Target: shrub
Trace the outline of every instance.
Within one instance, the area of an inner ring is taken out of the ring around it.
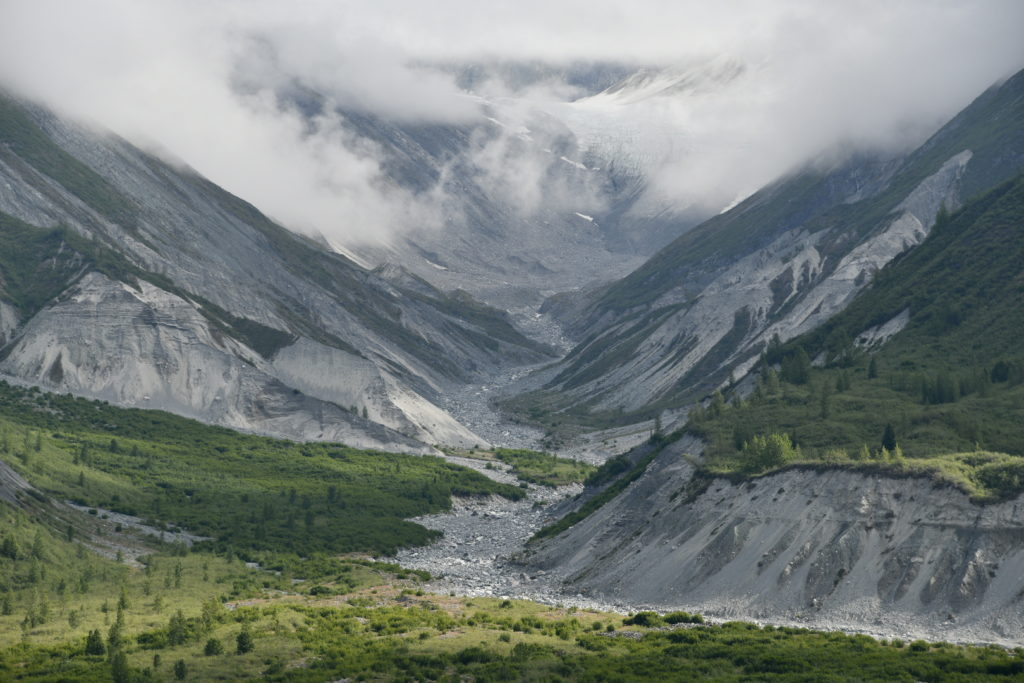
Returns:
[[[642,611],[629,618],[624,620],[624,625],[633,625],[647,627],[654,627],[664,625],[665,621],[656,613],[652,611]]]
[[[242,627],[242,629],[236,638],[236,654],[244,654],[250,652],[254,649],[254,641],[251,633],[247,625]]]
[[[692,614],[682,611],[670,612],[664,616],[664,621],[670,624],[684,623],[699,624],[703,624],[705,619],[699,614]]]
[[[204,649],[204,655],[209,656],[214,656],[223,654],[224,650],[222,642],[216,638],[210,638],[206,643]]]
[[[779,467],[800,457],[800,449],[794,446],[788,434],[771,433],[765,436],[756,436],[750,441],[744,444],[740,455],[742,470],[751,473],[760,472]]]

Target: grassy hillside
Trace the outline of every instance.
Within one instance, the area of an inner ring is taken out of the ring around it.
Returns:
[[[157,411],[116,409],[104,403],[50,394],[0,383],[0,455],[48,495],[185,527],[198,534],[212,537],[214,547],[246,552],[259,550],[296,553],[365,551],[390,552],[401,546],[427,543],[437,534],[404,519],[449,508],[451,495],[501,495],[520,499],[522,491],[436,458],[361,451],[336,444],[302,444],[237,433]]]
[[[897,471],[927,471],[955,483],[981,499],[999,499],[1024,491],[1024,349],[1020,345],[1024,324],[1024,178],[1018,178],[969,203],[952,216],[941,216],[931,236],[921,245],[881,271],[872,284],[841,314],[816,331],[766,351],[762,372],[752,396],[728,403],[720,395],[692,416],[690,429],[708,441],[709,466],[715,471],[763,471],[758,451],[774,450],[763,462],[775,467],[794,462],[843,462],[862,467],[884,467]],[[906,327],[885,344],[866,344],[865,332],[901,315],[909,316]],[[784,435],[786,443],[754,443],[755,436]],[[811,357],[824,361],[824,367],[811,367]]]

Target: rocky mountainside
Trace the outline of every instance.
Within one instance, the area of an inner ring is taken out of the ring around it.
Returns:
[[[417,277],[371,272],[319,244],[282,229],[250,205],[184,167],[171,165],[111,135],[86,129],[4,94],[0,99],[0,304],[1,373],[54,390],[95,397],[126,405],[162,408],[218,424],[291,438],[341,440],[353,445],[425,452],[433,442],[479,444],[481,440],[435,405],[444,388],[475,379],[504,365],[535,362],[547,358],[547,349],[521,336],[505,315],[458,293],[445,294]]]
[[[688,402],[748,371],[773,337],[786,341],[823,323],[845,307],[881,267],[926,238],[940,208],[954,209],[966,199],[995,186],[1024,169],[1024,72],[987,91],[913,153],[892,157],[860,157],[826,169],[814,166],[775,183],[731,209],[683,235],[626,278],[585,294],[556,296],[545,305],[580,342],[556,368],[543,389],[516,402],[531,413],[567,411],[589,416],[647,415]]]
[[[279,98],[311,120],[327,115],[338,117],[348,137],[373,150],[385,184],[421,205],[421,210],[401,228],[378,241],[329,239],[341,253],[352,254],[369,266],[398,264],[444,290],[462,289],[487,302],[505,309],[539,305],[546,295],[624,276],[681,230],[695,223],[706,214],[694,211],[680,219],[638,222],[624,216],[645,184],[641,170],[624,171],[593,145],[581,146],[574,131],[560,118],[525,100],[486,98],[466,93],[478,111],[474,119],[455,124],[402,121],[337,107],[319,94],[298,87],[280,92]]]
[[[900,636],[1016,643],[1024,629],[1024,489],[1020,410],[1024,396],[1024,362],[1019,341],[1024,325],[1020,304],[1024,283],[1024,178],[1020,175],[947,215],[944,211],[924,243],[886,266],[843,312],[821,327],[775,349],[766,357],[757,389],[745,400],[709,410],[673,442],[663,436],[633,454],[635,479],[588,517],[582,514],[601,492],[597,486],[559,510],[573,526],[534,543],[524,558],[531,567],[551,573],[568,593],[665,609],[684,608],[726,617],[761,618]],[[732,441],[771,432],[799,435],[800,461],[765,471],[728,468],[747,448],[736,454]],[[823,359],[807,378],[782,379],[782,391],[766,388],[762,378],[777,375],[770,365],[795,354]],[[884,439],[884,424],[897,424],[898,453],[848,457],[866,440]],[[644,471],[642,457],[659,448]]]
[[[293,83],[273,90],[282,107],[301,112],[310,122],[326,116],[339,120],[346,137],[371,150],[381,169],[381,182],[421,206],[407,224],[378,243],[333,236],[330,241],[343,253],[353,254],[368,265],[398,264],[443,289],[463,288],[490,304],[509,309],[538,306],[549,294],[604,283],[627,274],[661,247],[710,215],[710,209],[651,195],[651,175],[675,155],[684,154],[690,141],[660,112],[637,112],[651,98],[685,107],[686,98],[727,84],[741,68],[735,63],[694,64],[684,69],[657,69],[598,62],[555,66],[542,63],[496,63],[433,65],[455,76],[476,114],[456,123],[399,120],[339,106],[323,95]],[[537,89],[553,91],[545,96],[530,95]]]
[[[625,275],[658,247],[642,236],[630,242],[618,238],[619,225],[611,217],[611,208],[624,199],[608,170],[585,156],[571,132],[558,121],[539,112],[512,112],[483,103],[479,122],[464,126],[398,124],[374,117],[345,113],[346,126],[358,138],[371,141],[383,156],[388,179],[433,206],[444,221],[408,227],[382,245],[355,245],[351,249],[370,264],[398,264],[443,289],[462,288],[490,304],[509,309],[530,305],[535,309],[547,294]]]
[[[928,479],[900,479],[835,470],[792,470],[738,484],[724,479],[694,480],[694,468],[682,453],[687,449],[698,452],[701,444],[684,440],[665,450],[623,494],[563,534],[534,545],[526,558],[532,570],[542,569],[562,581],[564,592],[642,607],[694,610],[723,618],[764,619],[906,637],[1013,642],[1024,629],[1024,585],[1024,505],[1020,499],[989,506],[976,505],[955,489],[937,489]]]

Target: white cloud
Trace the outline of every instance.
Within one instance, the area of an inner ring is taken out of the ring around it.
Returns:
[[[0,83],[134,139],[154,141],[220,184],[297,229],[322,231],[351,240],[380,238],[414,224],[439,223],[445,201],[436,192],[414,195],[388,183],[377,148],[345,131],[337,118],[322,117],[310,123],[273,97],[274,88],[287,81],[315,89],[348,110],[363,110],[400,122],[462,123],[477,115],[477,103],[457,90],[451,76],[416,65],[443,60],[619,60],[640,64],[683,64],[726,54],[747,66],[742,78],[699,96],[649,101],[606,114],[668,134],[635,143],[659,146],[654,183],[664,196],[721,205],[812,155],[836,146],[899,146],[916,140],[957,111],[988,84],[1024,65],[1024,4],[1015,0],[907,1],[851,0],[841,3],[739,0],[731,3],[595,0],[440,1],[380,0],[373,2],[238,0],[36,0],[0,6]],[[547,167],[542,158],[508,155],[509,137],[486,144],[476,157],[483,178],[528,208],[546,200]],[[551,88],[517,95],[538,103],[566,96],[566,89]]]

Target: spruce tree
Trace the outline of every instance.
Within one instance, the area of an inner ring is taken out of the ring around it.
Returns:
[[[0,546],[0,555],[8,558],[15,561],[19,556],[16,544],[13,538],[7,535]]]
[[[254,649],[254,642],[248,624],[244,624],[236,639],[236,654],[244,654],[250,652]]]
[[[124,641],[124,617],[123,610],[119,607],[117,611],[117,615],[114,622],[109,629],[107,641],[108,649],[112,656],[115,651],[120,648]]]
[[[173,646],[184,644],[188,636],[187,623],[183,614],[182,610],[178,609],[169,622],[167,636],[168,643]]]
[[[889,451],[893,451],[897,448],[897,443],[894,429],[891,423],[887,423],[884,429],[881,444],[882,449]]]
[[[113,683],[127,683],[132,680],[132,675],[131,670],[128,664],[126,655],[121,650],[112,655],[111,660],[111,675]]]
[[[99,629],[90,630],[86,640],[85,653],[89,655],[103,655],[105,652],[105,647]]]

